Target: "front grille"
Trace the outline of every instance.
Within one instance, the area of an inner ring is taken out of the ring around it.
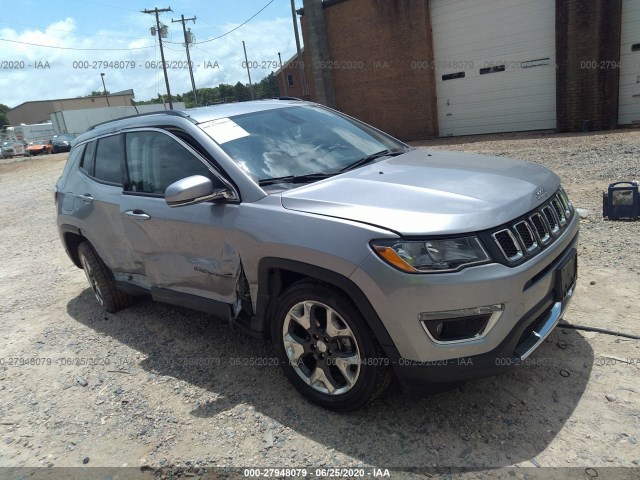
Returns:
[[[524,219],[519,219],[492,234],[492,238],[508,264],[517,264],[538,253],[542,249],[551,244],[563,231],[567,227],[574,212],[565,192],[561,189],[544,204],[528,214]]]

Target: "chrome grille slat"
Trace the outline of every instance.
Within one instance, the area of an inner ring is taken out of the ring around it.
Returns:
[[[542,212],[551,230],[551,232],[554,236],[558,234],[560,230],[560,223],[556,213],[554,209],[550,205],[546,205],[546,206],[542,208]]]
[[[508,263],[516,264],[527,258],[538,254],[540,250],[544,249],[560,236],[567,226],[575,213],[572,205],[565,191],[561,188],[543,204],[528,214],[526,218],[513,222],[492,234],[493,240]]]
[[[523,258],[524,255],[517,240],[513,234],[509,229],[503,229],[493,234],[493,237],[500,250],[507,259],[512,262],[516,262]]]
[[[572,206],[567,195],[565,191],[561,188],[558,194],[560,198],[565,209],[565,215],[568,221],[569,220],[570,220],[572,213]]]
[[[548,244],[551,239],[551,230],[548,224],[542,215],[538,212],[537,212],[530,216],[530,219],[535,228],[535,230],[541,243],[544,245]]]
[[[522,221],[515,224],[514,228],[522,244],[528,252],[531,252],[538,248],[538,244],[535,236],[532,229],[527,221]]]
[[[559,219],[560,225],[561,227],[565,225],[567,221],[564,208],[558,196],[556,196],[551,203],[555,210]]]

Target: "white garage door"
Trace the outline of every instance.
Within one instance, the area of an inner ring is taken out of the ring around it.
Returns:
[[[620,82],[619,105],[619,125],[640,123],[640,0],[623,0],[622,9],[622,25]]]
[[[555,0],[431,0],[431,6],[440,135],[445,136],[556,128],[555,15]]]

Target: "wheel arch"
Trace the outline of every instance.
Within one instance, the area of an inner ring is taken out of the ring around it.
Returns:
[[[72,225],[64,224],[60,226],[60,231],[63,242],[63,244],[67,254],[72,261],[78,268],[82,269],[82,264],[81,264],[78,252],[78,246],[84,241],[89,241],[82,234],[79,228]]]
[[[373,307],[361,289],[350,279],[336,272],[313,265],[297,261],[272,257],[265,257],[258,264],[258,292],[256,304],[256,314],[252,323],[254,329],[262,331],[266,337],[270,336],[270,326],[276,303],[281,294],[292,284],[305,279],[318,281],[342,291],[360,312],[382,347],[387,351],[391,348],[395,350],[394,344],[387,330]]]

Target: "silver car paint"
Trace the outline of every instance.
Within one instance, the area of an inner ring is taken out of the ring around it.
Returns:
[[[541,188],[554,193],[560,186],[559,178],[544,167],[537,164],[494,157],[438,151],[415,150],[408,153],[372,164],[333,178],[283,193],[282,200],[284,208],[354,220],[384,227],[404,235],[441,235],[482,231],[504,223],[538,206],[541,202],[534,194]]]
[[[467,232],[493,227],[524,214],[543,202],[534,195],[541,187],[551,193],[560,185],[556,175],[537,165],[487,157],[468,158],[467,154],[416,151],[301,188],[269,194],[238,166],[195,123],[261,109],[300,105],[300,102],[265,101],[189,110],[192,121],[176,116],[148,116],[111,122],[77,138],[76,146],[97,136],[144,127],[179,127],[209,151],[242,198],[239,204],[210,202],[171,209],[162,198],[108,194],[121,207],[104,217],[116,227],[108,242],[101,242],[102,227],[90,220],[86,205],[69,212],[69,198],[82,192],[88,178],[75,169],[57,185],[60,192],[58,223],[77,225],[90,240],[111,269],[143,286],[161,286],[234,303],[240,267],[249,283],[253,308],[257,306],[259,261],[267,256],[288,259],[326,268],[351,279],[370,300],[403,358],[420,361],[440,360],[485,352],[496,346],[512,328],[516,320],[551,290],[550,273],[523,293],[523,284],[553,261],[575,236],[578,220],[575,214],[571,225],[553,245],[534,258],[513,269],[496,263],[474,267],[455,273],[431,275],[410,275],[397,271],[372,254],[368,244],[374,238],[397,238],[397,234],[424,235]],[[418,313],[495,304],[504,303],[507,310],[493,330],[482,340],[444,347],[431,342],[417,320]],[[123,211],[141,209],[150,215],[150,220],[123,219]],[[118,248],[131,248],[130,258],[118,252]]]
[[[73,187],[74,191],[74,216],[80,221],[87,238],[98,252],[107,265],[112,265],[116,271],[131,270],[134,266],[130,245],[125,234],[122,219],[119,212],[122,196],[122,187],[104,184],[96,181],[76,170]]]
[[[558,240],[552,246],[530,260],[516,267],[509,267],[499,264],[490,264],[468,268],[459,272],[433,275],[408,275],[392,269],[372,253],[349,278],[365,291],[374,308],[381,318],[400,353],[405,358],[422,362],[456,358],[488,352],[497,347],[524,314],[531,310],[553,289],[554,271],[550,271],[525,291],[525,284],[545,268],[575,240],[578,229],[578,216],[574,215],[570,225]],[[505,304],[505,311],[493,329],[483,338],[461,344],[439,345],[427,340],[423,328],[418,319],[419,313],[469,308],[494,304]]]

